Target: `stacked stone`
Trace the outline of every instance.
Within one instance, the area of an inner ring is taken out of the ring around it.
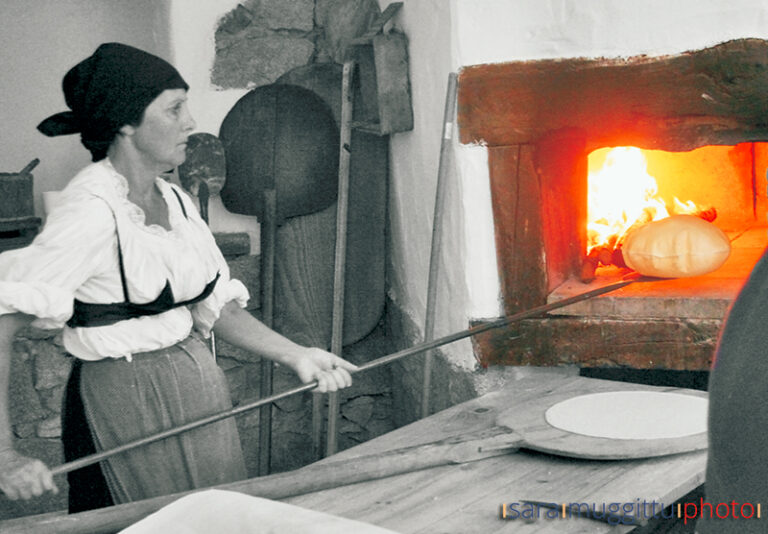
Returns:
[[[275,82],[279,77],[292,69],[312,63],[322,63],[333,61],[341,64],[344,60],[344,49],[348,40],[363,33],[380,12],[376,0],[295,0],[288,2],[281,0],[245,0],[221,19],[215,35],[216,47],[216,56],[212,74],[212,83],[223,88],[251,88]]]
[[[19,438],[36,438],[56,441],[61,435],[60,417],[62,406],[63,394],[73,359],[66,356],[59,331],[47,331],[27,327],[16,339],[14,345],[15,354],[12,365],[9,396],[12,400],[10,408],[14,434]]]
[[[14,353],[12,358],[9,385],[9,409],[17,451],[40,459],[51,467],[63,463],[60,416],[64,391],[73,360],[67,356],[62,344],[60,331],[42,330],[30,327],[20,331],[14,342]],[[58,476],[56,482],[61,491],[58,495],[48,494],[41,498],[30,501],[11,501],[0,498],[0,519],[66,508],[67,491],[65,480]]]

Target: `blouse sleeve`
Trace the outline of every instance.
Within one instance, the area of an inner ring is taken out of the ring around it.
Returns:
[[[221,258],[219,273],[219,279],[213,292],[205,299],[192,306],[191,312],[195,327],[204,337],[208,337],[224,306],[231,301],[236,301],[241,308],[245,308],[249,299],[249,292],[240,280],[230,278],[229,269],[223,257],[219,251]]]
[[[0,254],[0,314],[19,312],[38,317],[33,324],[41,328],[61,328],[72,315],[74,295],[77,289],[101,267],[108,256],[115,254],[114,221],[111,210],[105,201],[93,195],[69,195],[63,197],[60,204],[50,213],[43,229],[29,246]]]
[[[224,306],[231,301],[236,301],[241,308],[245,308],[249,299],[249,292],[241,281],[230,277],[230,270],[208,227],[199,214],[195,205],[184,191],[179,195],[183,200],[185,210],[190,216],[192,224],[197,227],[196,232],[202,239],[203,245],[210,260],[214,265],[219,274],[219,278],[213,291],[207,298],[195,304],[190,307],[195,329],[200,332],[203,336],[208,337]],[[180,190],[173,186],[178,191]]]

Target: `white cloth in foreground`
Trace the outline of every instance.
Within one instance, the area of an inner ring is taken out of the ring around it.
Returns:
[[[122,531],[121,534],[155,534],[172,532],[176,534],[209,534],[214,532],[224,534],[251,534],[257,532],[261,534],[337,534],[344,533],[367,534],[395,534],[394,531],[361,522],[310,510],[293,505],[231,491],[213,489],[193,493],[177,500]]]

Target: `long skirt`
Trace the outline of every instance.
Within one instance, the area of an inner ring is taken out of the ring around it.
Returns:
[[[194,335],[171,347],[133,355],[132,361],[109,358],[93,362],[83,361],[74,368],[66,398],[63,435],[66,459],[70,462],[79,451],[80,455],[111,449],[119,445],[231,408],[232,404],[225,377],[205,344]],[[236,425],[231,417],[115,456],[102,462],[99,469],[72,473],[70,480],[70,512],[127,502],[240,480],[247,477]],[[81,401],[85,424],[77,421],[77,400]],[[98,496],[100,485],[107,485],[109,496]],[[73,385],[79,385],[79,396],[73,393]]]

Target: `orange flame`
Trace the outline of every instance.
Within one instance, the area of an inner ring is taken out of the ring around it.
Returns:
[[[642,151],[635,147],[616,147],[608,150],[603,167],[596,170],[590,170],[588,180],[588,220],[587,229],[588,251],[598,246],[615,244],[633,225],[643,224],[668,217],[671,213],[694,213],[699,209],[692,201],[682,202],[675,198],[675,206],[668,209],[664,202],[658,195],[658,186],[655,178],[647,173],[647,163]],[[590,154],[590,168],[593,159]]]

